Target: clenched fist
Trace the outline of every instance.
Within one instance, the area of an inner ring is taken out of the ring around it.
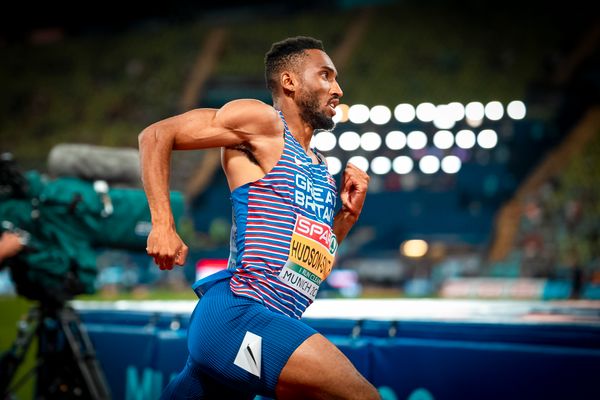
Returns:
[[[342,210],[357,218],[360,214],[363,207],[367,192],[370,177],[363,171],[351,163],[348,163],[345,168],[341,183],[340,196],[342,203]]]
[[[161,270],[171,270],[174,264],[182,266],[184,265],[188,252],[188,248],[173,228],[155,227],[154,226],[148,237],[146,250],[148,254],[154,258],[155,263],[159,266]]]

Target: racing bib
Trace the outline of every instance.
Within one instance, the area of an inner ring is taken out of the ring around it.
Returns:
[[[314,301],[316,297],[320,284],[331,272],[338,244],[334,233],[329,225],[318,222],[298,214],[290,243],[288,259],[278,276],[283,283],[299,292]]]

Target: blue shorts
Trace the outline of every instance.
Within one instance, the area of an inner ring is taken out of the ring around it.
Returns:
[[[275,390],[280,373],[291,355],[306,339],[316,333],[314,329],[300,321],[269,310],[262,304],[254,300],[233,294],[229,286],[229,276],[212,283],[209,289],[195,290],[202,295],[191,317],[188,332],[188,342],[189,358],[183,371],[167,386],[161,399],[223,399],[228,398],[251,399],[257,394],[269,397],[275,397]]]

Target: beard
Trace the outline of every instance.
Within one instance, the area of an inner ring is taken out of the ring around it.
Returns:
[[[298,102],[300,109],[300,117],[314,129],[332,130],[335,126],[333,119],[320,109],[319,101],[316,95],[312,93],[307,93],[298,97]]]

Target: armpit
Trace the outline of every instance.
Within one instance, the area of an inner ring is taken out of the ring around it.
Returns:
[[[229,149],[236,150],[241,152],[245,154],[248,159],[253,163],[260,167],[262,166],[260,164],[254,155],[253,150],[254,152],[254,147],[250,144],[248,142],[244,142],[242,143],[234,146],[226,147]]]

